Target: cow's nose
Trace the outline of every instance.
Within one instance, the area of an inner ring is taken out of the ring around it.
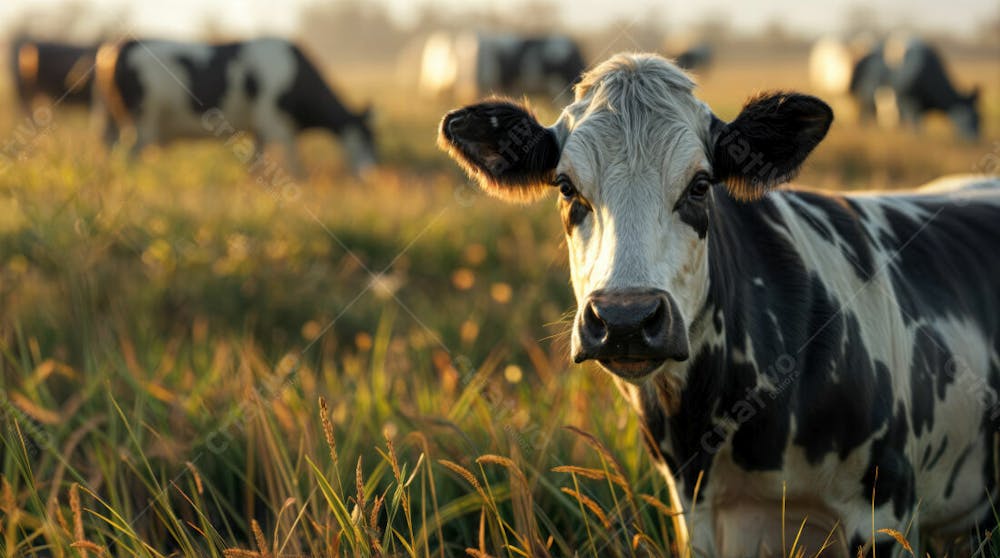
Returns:
[[[592,293],[583,308],[577,323],[579,343],[573,358],[577,362],[594,359],[616,374],[627,376],[643,375],[657,368],[666,360],[682,361],[688,359],[688,342],[685,328],[676,305],[667,292],[657,289],[621,289],[617,290],[599,290]]]

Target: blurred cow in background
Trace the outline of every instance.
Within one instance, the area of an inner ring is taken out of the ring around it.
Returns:
[[[341,139],[354,171],[363,171],[375,165],[375,144],[367,110],[357,113],[348,110],[323,79],[318,69],[296,45],[282,39],[263,38],[254,40],[221,44],[186,43],[160,40],[131,41],[102,47],[98,55],[98,88],[102,102],[118,129],[134,130],[133,156],[148,145],[164,143],[176,138],[214,137],[226,140],[227,145],[247,137],[253,144],[253,153],[246,156],[257,161],[268,143],[278,143],[284,145],[288,167],[297,175],[303,174],[294,141],[298,132],[312,128],[328,130]],[[113,143],[119,139],[113,125],[106,140]]]
[[[711,45],[706,42],[698,42],[685,48],[673,57],[675,64],[682,69],[697,73],[706,71],[710,66],[713,60],[714,51]]]
[[[941,111],[946,113],[960,135],[967,140],[978,139],[980,132],[980,117],[977,105],[979,92],[977,87],[966,93],[958,92],[948,75],[941,57],[937,50],[925,41],[912,37],[895,37],[887,41],[884,51],[886,65],[889,69],[889,80],[896,97],[900,119],[903,123],[918,127],[924,114],[931,111]]]
[[[469,100],[492,93],[511,95],[546,95],[554,101],[561,96],[571,97],[571,90],[585,68],[585,63],[579,47],[571,38],[561,35],[527,36],[511,34],[462,34],[452,37],[444,33],[435,33],[428,38],[423,51],[420,82],[422,93],[438,96],[452,96],[459,99]]]
[[[97,47],[33,40],[26,37],[19,37],[12,42],[10,67],[16,92],[22,108],[26,113],[30,113],[35,102],[41,97],[47,97],[52,103],[62,105],[88,105],[92,102],[93,82],[93,72]]]
[[[862,39],[849,44],[830,38],[823,39],[814,46],[810,60],[811,79],[817,88],[828,94],[848,94],[856,103],[859,119],[863,122],[875,119],[884,126],[894,126],[900,122],[918,129],[925,112],[941,111],[950,118],[960,136],[970,140],[978,139],[980,131],[980,118],[977,106],[978,88],[968,93],[960,93],[953,84],[936,49],[922,39],[906,36],[893,36],[889,40],[875,42]]]

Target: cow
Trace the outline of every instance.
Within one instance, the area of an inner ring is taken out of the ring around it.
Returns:
[[[917,128],[924,114],[933,111],[940,111],[946,113],[960,136],[968,140],[977,140],[980,134],[980,116],[977,106],[979,91],[977,86],[967,93],[958,92],[948,75],[941,57],[935,48],[926,42],[914,37],[893,37],[884,47],[886,62],[890,69],[889,80],[895,95],[901,121]]]
[[[919,557],[921,536],[982,535],[995,524],[1000,411],[1000,258],[992,256],[1000,244],[1000,179],[979,176],[906,193],[843,193],[775,188],[791,179],[831,126],[833,111],[820,99],[795,92],[767,92],[751,97],[733,121],[723,121],[694,95],[694,83],[685,72],[655,54],[619,54],[585,74],[575,90],[575,99],[552,126],[543,126],[524,105],[503,99],[487,100],[447,113],[439,127],[439,143],[488,194],[509,201],[528,202],[556,190],[577,307],[572,324],[571,351],[574,362],[595,361],[610,374],[637,412],[656,465],[678,489],[695,555],[709,557],[784,556],[802,524],[799,546],[809,557],[825,546],[824,556],[851,557],[874,544],[878,556],[901,555],[889,529],[905,534]]]
[[[421,89],[427,93],[438,95],[452,93],[459,98],[476,97],[490,93],[514,95],[545,95],[554,99],[571,91],[573,85],[585,69],[585,63],[579,47],[573,39],[564,35],[463,34],[453,37],[438,33],[428,38],[424,48],[421,73]]]
[[[976,140],[980,134],[980,117],[977,105],[979,92],[977,87],[966,93],[959,92],[948,75],[940,55],[935,48],[923,40],[907,35],[895,35],[884,41],[856,41],[869,46],[848,45],[831,38],[824,38],[815,44],[810,60],[811,71],[814,84],[826,92],[849,94],[856,104],[861,122],[875,120],[884,125],[894,125],[901,122],[913,128],[919,128],[923,116],[929,112],[938,111],[947,114],[961,138]]]
[[[26,37],[19,37],[12,42],[10,67],[16,92],[22,109],[26,114],[30,114],[35,103],[40,97],[47,97],[52,104],[71,106],[89,106],[92,101],[94,64],[97,48],[93,46],[84,46],[44,41],[33,40]]]
[[[100,97],[114,125],[105,139],[111,144],[119,138],[114,129],[134,129],[135,139],[131,151],[133,157],[146,146],[186,137],[218,137],[230,142],[243,133],[254,139],[256,161],[266,144],[274,142],[284,145],[288,165],[296,175],[302,173],[295,145],[297,132],[312,128],[327,130],[341,138],[353,169],[364,172],[377,162],[369,109],[356,113],[349,110],[325,82],[317,68],[295,44],[278,38],[261,38],[247,41],[218,44],[187,43],[162,40],[131,40],[118,44],[102,46],[98,54],[97,83]]]

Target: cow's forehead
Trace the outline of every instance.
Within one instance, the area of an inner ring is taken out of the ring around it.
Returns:
[[[711,111],[693,95],[694,83],[683,71],[664,59],[649,55],[630,54],[616,56],[585,74],[576,88],[576,101],[565,109],[556,127],[568,152],[563,154],[575,159],[577,165],[585,157],[596,172],[603,164],[618,161],[636,167],[649,164],[650,160],[668,165],[674,162],[671,155],[683,155],[689,159],[704,149],[708,141]],[[678,161],[679,165],[690,165],[690,160]]]

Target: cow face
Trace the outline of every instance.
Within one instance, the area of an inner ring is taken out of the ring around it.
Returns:
[[[684,73],[660,57],[645,55],[619,55],[586,74],[576,90],[576,100],[552,127],[543,127],[525,108],[505,101],[482,102],[447,114],[441,125],[439,142],[487,192],[507,200],[528,201],[554,189],[559,194],[558,204],[568,243],[572,281],[578,304],[572,335],[574,361],[598,360],[607,370],[629,381],[639,381],[660,370],[680,375],[691,350],[690,328],[694,318],[704,306],[708,287],[708,244],[718,196],[729,196],[746,201],[761,197],[770,188],[791,178],[806,156],[825,134],[833,117],[829,107],[815,98],[792,94],[764,95],[751,100],[733,123],[722,123],[692,94],[693,84]]]

